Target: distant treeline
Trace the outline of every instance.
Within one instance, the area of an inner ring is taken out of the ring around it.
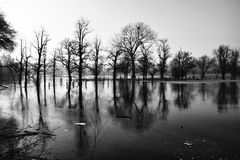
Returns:
[[[47,48],[50,38],[49,34],[42,28],[38,32],[34,32],[33,40],[27,49],[27,42],[20,41],[20,47],[19,58],[15,59],[9,54],[5,54],[1,55],[0,64],[1,68],[8,68],[0,71],[0,77],[7,75],[15,81],[15,77],[21,86],[23,78],[26,86],[29,77],[35,77],[36,84],[40,84],[40,79],[42,75],[45,83],[47,74],[51,73],[55,82],[56,71],[63,67],[66,71],[69,81],[69,88],[71,87],[72,77],[73,74],[78,76],[78,80],[82,82],[83,76],[86,72],[93,74],[96,81],[101,73],[107,74],[111,73],[113,80],[120,77],[123,79],[130,75],[131,79],[135,79],[136,75],[140,75],[144,79],[150,78],[154,80],[154,76],[159,75],[160,79],[165,79],[167,73],[171,79],[186,79],[189,74],[198,74],[201,79],[205,79],[205,75],[209,73],[219,75],[224,79],[228,73],[233,80],[239,75],[239,50],[232,48],[227,45],[221,45],[211,53],[205,53],[209,55],[204,55],[198,58],[193,57],[191,52],[187,51],[181,50],[174,54],[171,52],[171,48],[167,39],[163,39],[158,37],[156,32],[151,29],[147,24],[141,22],[125,25],[120,32],[116,34],[108,46],[102,46],[101,41],[97,36],[93,42],[88,41],[88,37],[91,33],[90,22],[84,18],[80,18],[76,23],[73,39],[67,38],[61,41],[60,45],[53,51],[48,51]],[[16,32],[5,20],[3,14],[0,14],[1,31],[0,44],[0,49],[12,52],[16,45]],[[37,53],[37,57],[32,56],[32,52]]]

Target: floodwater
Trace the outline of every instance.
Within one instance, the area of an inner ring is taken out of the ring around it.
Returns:
[[[56,136],[46,136],[42,135],[28,136],[14,141],[11,139],[0,139],[0,157],[3,157],[10,153],[12,159],[20,159],[23,157],[34,159],[59,159],[64,160],[71,159],[122,160],[127,159],[131,160],[178,159],[203,159],[240,160],[240,122],[239,103],[240,99],[239,92],[240,82],[219,82],[197,83],[186,82],[182,83],[178,82],[171,82],[161,83],[157,81],[151,82],[133,81],[117,81],[115,85],[112,81],[100,81],[96,84],[92,81],[83,82],[82,88],[83,92],[81,104],[79,101],[78,83],[73,84],[69,95],[67,91],[67,78],[61,81],[57,77],[55,89],[50,78],[47,82],[46,89],[42,85],[40,93],[40,105],[38,102],[36,88],[32,82],[30,82],[26,91],[23,87],[22,94],[18,85],[15,90],[12,84],[8,89],[0,90],[0,123],[6,123],[13,129],[45,130],[50,132]]]

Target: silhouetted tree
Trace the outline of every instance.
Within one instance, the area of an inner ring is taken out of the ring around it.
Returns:
[[[0,50],[2,49],[8,51],[13,51],[15,46],[16,46],[15,40],[16,34],[16,32],[12,27],[5,19],[3,14],[1,12],[0,14]]]
[[[94,74],[95,83],[97,83],[98,77],[98,76],[101,72],[103,68],[103,56],[100,55],[100,53],[101,47],[100,49],[101,44],[101,40],[97,38],[96,38],[94,42],[92,53],[90,55],[90,60],[93,61],[93,65],[91,67],[91,65],[88,67],[89,69],[92,73],[93,74]]]
[[[158,50],[159,62],[158,66],[159,64],[159,68],[161,79],[165,78],[164,77],[164,74],[167,70],[167,61],[171,56],[170,51],[169,53],[170,49],[167,39],[160,39],[158,45]]]
[[[42,64],[41,63],[42,57],[44,53],[44,49],[45,50],[48,43],[50,41],[49,36],[43,28],[38,32],[35,32],[35,42],[34,40],[33,46],[37,51],[38,56],[37,71],[36,70],[37,74],[37,78],[36,83],[39,88],[40,82],[40,73]]]
[[[127,79],[128,75],[130,71],[131,67],[130,64],[131,66],[131,60],[128,54],[123,54],[123,56],[121,58],[117,68],[119,69],[119,72],[123,74],[125,79]]]
[[[103,68],[103,58],[100,54],[101,47],[100,49],[101,44],[101,40],[97,38],[96,37],[93,45],[93,47],[94,47],[91,54],[90,55],[90,60],[93,61],[93,65],[91,66],[89,66],[89,70],[93,73],[95,78],[94,77],[95,81],[95,104],[96,112],[99,113],[99,109],[98,96],[98,76],[101,72]]]
[[[74,56],[76,54],[77,50],[76,44],[75,42],[68,39],[65,39],[61,44],[61,48],[59,49],[57,49],[56,53],[58,52],[57,58],[60,63],[66,68],[68,75],[68,91],[72,90],[71,89],[72,78],[72,74],[76,69],[76,67],[74,65],[75,61]]]
[[[180,49],[176,55],[171,62],[171,69],[172,75],[175,79],[179,79],[179,78],[183,79],[189,72],[190,70],[194,68],[195,64],[195,61],[193,57],[192,57],[190,52],[182,51]]]
[[[99,108],[98,95],[98,83],[95,79],[95,104],[96,112],[99,113]]]
[[[154,64],[156,63],[152,61],[150,64],[150,66],[149,71],[148,71],[150,75],[152,80],[154,79],[154,75],[158,72],[158,68],[156,64]]]
[[[232,50],[230,51],[229,62],[229,71],[232,77],[232,79],[235,79],[237,74],[238,65],[239,61],[239,55],[240,57],[239,52],[239,51],[235,49],[236,50]]]
[[[121,52],[118,48],[114,47],[111,48],[113,49],[108,50],[108,57],[106,57],[112,61],[109,63],[108,63],[111,68],[113,71],[113,80],[115,81],[117,76],[117,72],[119,68],[118,69],[119,65],[118,67],[118,62],[120,59]]]
[[[213,53],[214,54],[216,58],[218,63],[218,67],[221,73],[222,77],[222,79],[225,79],[225,76],[228,70],[228,66],[229,62],[228,62],[230,54],[230,52],[228,51],[230,51],[228,46],[224,45],[220,45],[219,48],[214,50]]]
[[[45,47],[43,55],[43,71],[44,85],[44,94],[46,91],[46,73],[48,64],[46,63],[47,57],[47,48]]]
[[[199,70],[201,75],[201,79],[204,79],[205,77],[205,75],[207,72],[212,66],[215,62],[215,59],[213,59],[209,57],[206,55],[199,57],[196,62],[196,64]]]
[[[53,83],[54,91],[55,89],[55,83],[56,85],[55,81],[56,83],[55,79],[56,77],[57,63],[58,57],[60,53],[60,50],[59,49],[55,49],[51,59],[50,60],[50,65],[49,63],[51,70],[52,68],[52,73]]]
[[[30,74],[29,64],[30,62],[29,63],[29,58],[31,58],[31,55],[29,55],[28,56],[27,51],[25,51],[24,60],[24,77],[25,85],[25,89],[26,91],[27,87],[28,78]]]
[[[141,22],[139,22],[137,23],[128,25],[123,28],[120,35],[119,36],[116,41],[116,46],[119,48],[125,53],[129,54],[129,55],[131,59],[132,75],[132,79],[135,79],[135,61],[137,60],[138,52],[137,52],[139,49],[141,45],[149,43],[156,40],[156,35],[154,31],[147,25]]]
[[[141,74],[142,72],[143,78],[144,79],[146,79],[147,78],[147,74],[149,69],[151,65],[151,61],[153,60],[151,55],[152,53],[151,49],[152,45],[146,46],[142,45],[141,48],[141,54],[139,58],[138,57],[139,66],[138,64]]]
[[[76,38],[77,47],[78,49],[76,54],[78,57],[79,58],[78,63],[78,69],[79,87],[79,94],[82,95],[82,82],[83,68],[84,70],[83,64],[85,60],[88,56],[87,48],[88,48],[90,44],[87,42],[86,37],[91,31],[90,32],[89,25],[89,21],[83,18],[81,18],[81,19],[77,21],[76,28]],[[81,98],[79,97],[80,99],[78,100],[81,100]]]
[[[22,77],[24,69],[23,61],[24,57],[24,53],[26,48],[22,46],[22,41],[21,39],[20,46],[21,44],[20,49],[20,53],[19,68],[19,79],[18,77],[20,88],[22,84]]]

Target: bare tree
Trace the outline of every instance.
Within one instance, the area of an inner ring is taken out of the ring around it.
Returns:
[[[28,77],[30,73],[29,66],[29,58],[32,58],[30,57],[32,56],[27,54],[27,49],[25,46],[26,50],[24,56],[24,75],[25,81],[24,79],[25,85],[25,90],[27,87]]]
[[[45,47],[43,54],[43,74],[44,78],[43,76],[44,80],[44,93],[46,90],[46,73],[48,65],[46,62],[47,60],[47,48]]]
[[[232,79],[235,79],[237,74],[238,65],[239,61],[239,55],[240,57],[239,52],[236,48],[235,50],[231,50],[230,52],[229,61],[229,71],[232,77]]]
[[[22,77],[24,69],[23,61],[24,59],[24,53],[26,49],[26,48],[22,46],[22,39],[20,43],[21,47],[20,45],[21,49],[20,47],[20,53],[19,68],[19,84],[21,88],[22,82]]]
[[[118,66],[118,62],[120,59],[121,51],[117,48],[113,46],[111,50],[108,50],[108,57],[106,58],[110,59],[110,61],[112,62],[108,63],[111,68],[113,71],[113,81],[115,81],[117,76]]]
[[[75,64],[74,53],[75,55],[77,51],[76,44],[75,42],[68,39],[65,39],[61,44],[61,49],[58,49],[57,51],[59,55],[58,56],[58,61],[62,63],[62,65],[66,68],[68,75],[68,81],[69,79],[68,86],[68,91],[72,90],[71,89],[72,75],[72,74],[75,70],[74,62]]]
[[[152,57],[152,50],[151,52],[152,45],[147,45],[149,46],[142,45],[141,48],[141,54],[139,59],[138,57],[139,66],[138,64],[141,74],[142,72],[143,78],[144,79],[148,78],[147,77],[147,74],[149,69],[151,65],[151,61],[153,60]]]
[[[179,79],[179,78],[183,79],[189,72],[189,71],[195,67],[195,61],[193,57],[192,57],[190,52],[182,51],[180,49],[176,55],[171,62],[171,69],[172,75],[175,79]]]
[[[33,46],[37,51],[38,56],[37,69],[37,80],[36,82],[38,87],[40,84],[40,72],[42,64],[41,63],[42,58],[44,51],[45,50],[48,43],[50,41],[49,36],[43,28],[38,32],[35,32],[35,39],[33,45]]]
[[[94,75],[95,82],[97,82],[98,78],[98,76],[101,72],[103,68],[103,56],[100,55],[100,53],[101,47],[100,49],[101,44],[101,40],[97,38],[96,38],[94,42],[92,53],[90,55],[90,60],[93,61],[93,66],[89,65],[91,66],[88,67],[89,69]]]
[[[154,75],[158,72],[158,68],[154,61],[153,60],[150,64],[150,66],[149,71],[148,71],[151,77],[151,81],[152,80],[154,79]]]
[[[196,64],[199,70],[201,75],[201,79],[204,79],[205,77],[205,75],[207,72],[212,66],[215,62],[215,59],[208,57],[210,56],[205,55],[200,57],[199,57],[196,62]]]
[[[90,44],[87,42],[86,37],[91,31],[90,32],[89,25],[89,21],[83,18],[81,18],[81,19],[77,21],[76,28],[76,34],[77,40],[76,40],[78,48],[78,50],[76,54],[78,56],[79,60],[78,64],[78,68],[79,86],[79,95],[82,95],[82,84],[83,66],[84,60],[88,57],[87,55],[88,53],[87,48],[88,48]],[[79,98],[81,98],[80,96]]]
[[[55,49],[51,59],[50,60],[50,68],[52,68],[52,72],[53,84],[54,89],[55,87],[55,81],[56,83],[55,79],[56,77],[57,63],[59,52],[60,52],[59,49],[56,49],[56,51]]]
[[[219,69],[221,73],[222,77],[222,79],[225,79],[225,76],[228,70],[228,62],[229,64],[228,60],[230,55],[230,50],[228,46],[224,45],[220,45],[219,48],[214,50],[213,53],[215,56],[217,60]]]
[[[119,36],[116,41],[116,46],[121,49],[122,52],[129,54],[130,58],[131,58],[132,70],[132,79],[135,79],[135,61],[136,61],[138,56],[138,52],[137,51],[139,50],[140,46],[155,41],[156,37],[156,35],[154,31],[147,25],[141,22],[139,22],[137,23],[128,25],[123,28],[120,35]]]
[[[165,78],[164,77],[164,73],[167,71],[167,60],[171,57],[169,44],[168,45],[168,40],[166,39],[160,39],[158,44],[158,48],[157,52],[158,50],[159,62],[159,68],[161,79]]]
[[[125,79],[129,78],[128,77],[129,72],[130,74],[131,68],[131,57],[130,59],[129,54],[126,54],[126,53],[122,55],[119,63],[117,66],[119,72],[123,74]]]

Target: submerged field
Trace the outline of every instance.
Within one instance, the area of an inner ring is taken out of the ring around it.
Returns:
[[[23,88],[21,93],[19,86],[15,90],[12,84],[7,84],[11,87],[0,91],[0,133],[6,137],[0,138],[0,159],[105,159],[132,159],[208,159],[227,159],[229,160],[240,159],[239,138],[240,133],[239,92],[240,82],[210,82],[206,83],[190,82],[170,82],[148,81],[144,82],[140,81],[132,82],[117,81],[114,87],[112,80],[106,81],[99,81],[97,85],[92,81],[83,82],[83,99],[81,105],[84,109],[80,109],[78,90],[77,82],[74,84],[70,94],[67,91],[67,81],[58,79],[55,87],[53,87],[52,80],[48,79],[45,91],[43,85],[40,94],[41,104],[38,104],[36,88],[33,83],[29,83],[27,90]],[[31,131],[45,133],[50,133],[52,135],[40,134],[17,137],[6,136],[6,132],[15,136],[19,131]]]

